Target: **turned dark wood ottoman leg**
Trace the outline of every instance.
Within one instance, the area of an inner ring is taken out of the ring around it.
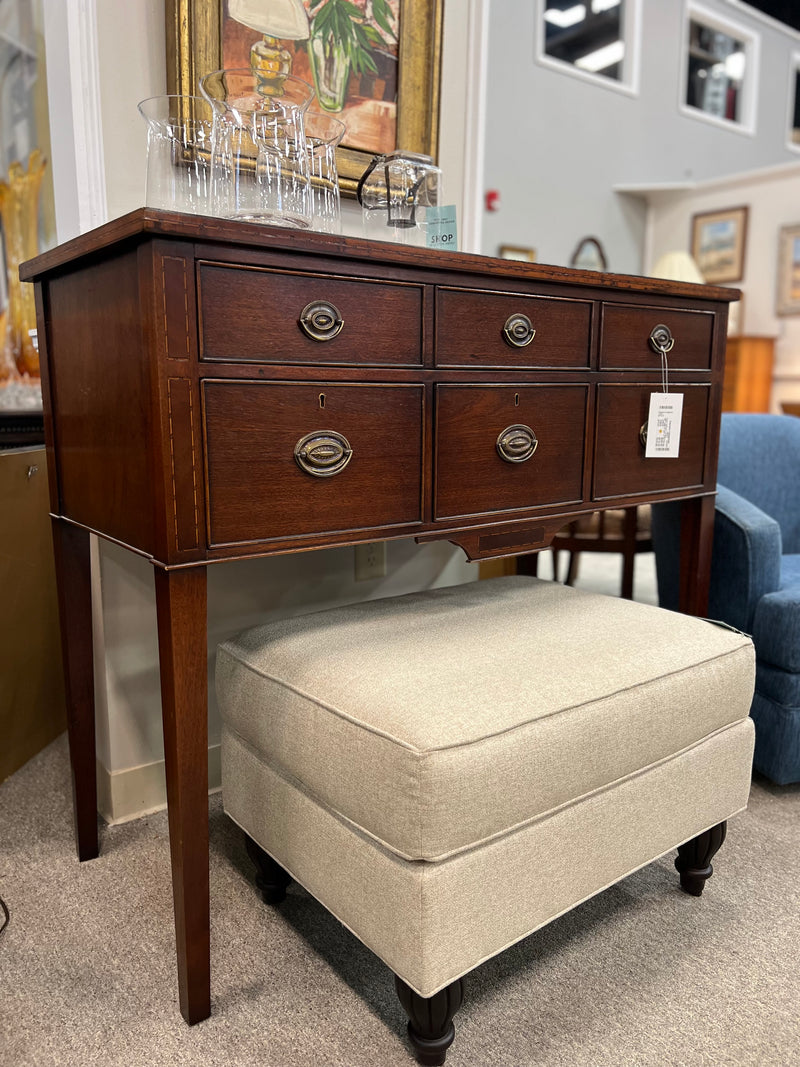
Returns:
[[[271,905],[277,905],[285,899],[287,886],[292,882],[291,876],[256,843],[249,835],[245,834],[245,841],[247,852],[257,869],[256,880],[256,885],[259,889],[265,902]]]
[[[680,883],[683,890],[691,895],[701,896],[706,879],[711,877],[713,870],[711,860],[725,840],[727,823],[724,821],[678,847],[678,856],[675,862],[676,869],[680,872]]]
[[[409,1018],[408,1033],[419,1063],[428,1067],[437,1067],[444,1064],[447,1050],[453,1042],[455,1031],[452,1020],[462,1003],[464,987],[463,979],[458,979],[429,998],[422,997],[395,975],[396,990],[401,1003]]]

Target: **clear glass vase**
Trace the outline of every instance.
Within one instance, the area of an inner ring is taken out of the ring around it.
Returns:
[[[303,116],[315,92],[309,84],[291,75],[284,78],[279,95],[269,91],[261,74],[250,69],[223,69],[200,78],[200,91],[214,110],[213,140],[211,156],[212,202],[214,215],[295,228],[309,228],[312,220],[310,177]]]
[[[8,303],[3,341],[3,356],[0,362],[0,378],[8,377],[15,372],[33,378],[39,378],[39,362],[36,335],[36,319],[33,283],[22,283],[19,278],[19,264],[38,255],[38,225],[40,189],[47,163],[40,150],[35,149],[30,155],[26,171],[18,161],[9,166],[8,181],[0,181],[0,213],[5,241],[6,263],[8,275]]]
[[[351,67],[350,60],[341,44],[336,41],[330,33],[312,35],[308,47],[310,62],[317,98],[321,107],[328,112],[339,112],[343,110]]]

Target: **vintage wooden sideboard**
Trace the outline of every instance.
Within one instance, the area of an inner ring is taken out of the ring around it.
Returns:
[[[194,1024],[210,1013],[207,757],[206,566],[221,561],[400,537],[451,540],[475,560],[538,550],[573,516],[600,509],[682,498],[682,609],[703,614],[707,598],[728,302],[739,295],[732,290],[558,268],[140,209],[23,264],[22,278],[35,281],[52,515],[67,695],[78,855],[83,861],[98,855],[89,537],[94,532],[152,560],[155,577],[180,1003],[185,1020]],[[685,397],[679,458],[646,459],[641,436],[652,392],[661,390],[661,347],[669,346],[670,389]]]

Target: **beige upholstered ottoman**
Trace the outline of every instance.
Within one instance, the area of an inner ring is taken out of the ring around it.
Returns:
[[[265,896],[275,903],[292,876],[394,970],[418,1061],[443,1064],[467,971],[677,845],[683,889],[699,896],[729,817],[747,805],[754,728],[748,716],[754,681],[754,655],[749,638],[709,623],[641,604],[585,593],[534,578],[514,577],[376,601],[290,619],[247,631],[219,647],[216,685],[223,718],[222,765],[224,808],[246,833]]]

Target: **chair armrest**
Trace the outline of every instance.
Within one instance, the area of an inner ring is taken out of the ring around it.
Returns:
[[[715,519],[709,602],[709,615],[748,633],[752,633],[752,623],[755,607],[760,597],[778,589],[780,584],[781,535],[778,523],[750,502],[720,484],[715,503]],[[656,559],[659,602],[662,607],[677,611],[679,607],[679,570],[681,501],[653,505],[653,541]]]
[[[753,504],[724,486],[719,485],[716,503],[709,606],[709,617],[720,619],[750,634],[756,606],[761,597],[779,589],[782,545],[779,523]]]

